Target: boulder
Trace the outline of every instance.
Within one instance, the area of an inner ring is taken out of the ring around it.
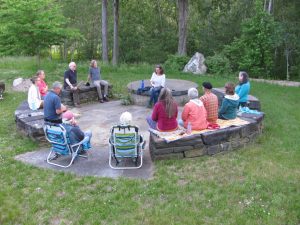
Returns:
[[[12,89],[13,91],[22,92],[27,92],[32,84],[31,80],[29,79],[18,78],[13,81],[13,85]]]
[[[185,66],[183,70],[183,72],[190,72],[194,74],[205,74],[207,70],[207,68],[205,64],[204,63],[205,59],[203,54],[196,52],[195,54],[189,61]]]

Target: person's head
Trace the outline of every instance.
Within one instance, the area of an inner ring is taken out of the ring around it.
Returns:
[[[70,62],[69,65],[69,69],[73,71],[77,70],[76,69],[76,63],[74,62]]]
[[[36,76],[37,76],[42,80],[46,79],[45,78],[45,72],[42,70],[38,70],[36,74]]]
[[[132,114],[126,111],[127,112],[123,112],[120,117],[120,125],[127,126],[127,125],[131,125],[132,121]]]
[[[203,82],[202,85],[204,91],[211,91],[211,90],[213,87],[211,83],[209,82]]]
[[[70,123],[70,124],[74,123],[75,120],[74,115],[71,111],[67,110],[69,111],[64,112],[62,115],[62,119],[63,123]]]
[[[95,68],[97,67],[97,61],[95,60],[91,60],[90,67]]]
[[[175,111],[174,101],[171,90],[168,88],[162,88],[159,97],[159,101],[163,102],[163,103],[165,106],[166,112],[170,119],[173,115],[174,115]]]
[[[189,88],[188,91],[188,95],[189,99],[194,99],[198,98],[198,90],[195,88]]]
[[[161,65],[156,65],[155,68],[155,72],[157,75],[161,75],[164,74],[164,71]]]
[[[239,74],[239,83],[242,84],[249,82],[248,81],[248,76],[247,72],[243,71],[240,71]]]
[[[234,95],[235,93],[235,85],[231,82],[229,82],[225,84],[225,94],[230,95]]]
[[[59,94],[60,93],[62,88],[62,84],[60,82],[56,81],[55,81],[52,86],[52,90],[57,94]]]
[[[40,82],[40,78],[38,76],[34,76],[30,79],[32,83],[36,85]]]

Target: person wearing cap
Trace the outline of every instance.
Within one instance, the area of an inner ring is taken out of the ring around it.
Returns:
[[[75,107],[79,107],[80,103],[79,94],[79,90],[77,86],[77,75],[76,66],[75,62],[70,62],[69,65],[69,70],[65,71],[64,76],[64,89],[72,92],[73,98],[74,103]]]
[[[59,82],[57,81],[53,83],[52,88],[47,94],[44,99],[44,119],[46,122],[57,123],[57,124],[62,123],[61,114],[68,109],[63,105],[59,96],[60,93],[62,88],[62,84]]]
[[[200,97],[201,102],[202,101],[207,112],[207,121],[211,124],[215,124],[217,123],[218,115],[218,97],[214,94],[212,92],[212,84],[209,82],[203,82],[202,85],[204,93],[204,95]]]
[[[247,106],[248,96],[248,95],[250,91],[250,84],[249,80],[248,75],[246,72],[242,71],[240,72],[239,73],[239,83],[235,88],[235,92],[239,97],[239,106],[243,107]]]
[[[82,145],[89,145],[90,147],[90,141],[92,136],[92,132],[90,131],[83,132],[77,124],[74,115],[71,111],[68,110],[62,114],[62,125],[66,130],[68,134],[71,146],[72,145],[78,143],[84,139],[85,137],[89,137],[88,138],[87,142]]]
[[[179,124],[185,126],[183,127],[188,128],[188,124],[190,124],[191,128],[191,130],[203,130],[207,128],[207,113],[205,108],[202,102],[198,97],[198,90],[195,88],[190,88],[188,91],[189,102],[185,104],[181,117],[182,121],[179,121]]]

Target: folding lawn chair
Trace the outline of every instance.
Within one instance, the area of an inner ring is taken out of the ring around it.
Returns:
[[[145,143],[142,136],[138,132],[139,127],[133,126],[123,126],[120,125],[112,127],[110,132],[109,147],[109,164],[111,168],[116,169],[137,169],[142,167],[143,161],[143,153],[142,149],[144,149]],[[127,161],[131,158],[135,165],[136,166],[118,166],[122,160]],[[112,164],[114,159],[116,163],[115,167]]]
[[[44,132],[47,140],[51,143],[52,147],[51,146],[50,152],[47,157],[47,163],[57,166],[65,168],[71,166],[75,158],[78,156],[85,158],[87,158],[87,156],[77,154],[82,150],[86,150],[90,148],[90,144],[87,144],[88,142],[89,137],[85,137],[81,142],[71,145],[69,139],[66,129],[60,124],[45,123],[44,128]],[[50,161],[55,160],[59,157],[57,156],[71,156],[71,158],[68,164],[66,165],[52,162]]]

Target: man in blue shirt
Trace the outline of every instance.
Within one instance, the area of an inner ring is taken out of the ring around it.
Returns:
[[[54,81],[52,88],[47,94],[44,99],[44,119],[46,122],[57,123],[62,123],[61,114],[68,109],[64,106],[61,102],[59,95],[59,92],[60,94],[62,88],[62,84],[61,83],[56,81],[55,83]]]
[[[75,107],[79,107],[80,103],[79,94],[79,90],[77,84],[77,75],[76,66],[75,62],[70,62],[69,66],[69,70],[65,71],[64,76],[64,89],[71,91],[73,96],[73,99]]]

